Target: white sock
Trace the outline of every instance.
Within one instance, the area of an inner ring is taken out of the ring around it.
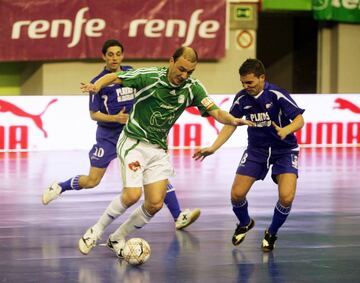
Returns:
[[[112,239],[116,240],[123,239],[129,234],[141,228],[147,224],[152,219],[153,215],[151,215],[144,209],[143,205],[133,211],[133,212],[129,217],[111,236]]]
[[[101,230],[105,230],[107,226],[109,226],[116,218],[120,216],[126,211],[127,207],[125,207],[121,201],[121,195],[118,195],[113,199],[95,225]]]

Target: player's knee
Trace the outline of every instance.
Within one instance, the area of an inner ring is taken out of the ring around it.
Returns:
[[[294,196],[292,195],[289,195],[285,196],[281,196],[279,200],[281,205],[285,207],[287,207],[291,206],[294,199]]]
[[[101,179],[99,178],[88,178],[87,185],[86,183],[86,188],[93,188],[97,186],[98,185],[99,185]]]
[[[135,203],[140,199],[141,195],[141,190],[140,192],[136,191],[123,191],[122,196],[122,202],[128,207],[132,206]]]
[[[144,203],[146,211],[150,213],[152,215],[156,214],[159,210],[160,211],[163,205],[163,202],[148,202],[144,201],[146,202]]]
[[[86,176],[81,179],[81,187],[86,189],[90,189],[95,187],[100,183],[101,179],[102,178],[94,178],[90,176]]]
[[[238,202],[244,199],[245,199],[246,196],[247,195],[243,193],[233,189],[231,192],[231,200],[234,202]]]

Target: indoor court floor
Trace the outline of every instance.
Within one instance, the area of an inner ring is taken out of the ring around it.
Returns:
[[[89,164],[86,151],[11,153],[0,153],[0,282],[83,283],[139,282],[150,283],[174,282],[209,283],[215,282],[274,283],[360,282],[360,147],[342,148],[302,148],[299,162],[300,174],[296,198],[288,220],[279,232],[275,250],[271,253],[262,253],[260,246],[265,228],[269,225],[277,197],[277,189],[270,176],[254,185],[248,196],[250,214],[256,221],[255,227],[240,246],[235,247],[230,243],[236,222],[229,200],[231,184],[243,149],[222,149],[202,162],[192,160],[192,150],[175,150],[170,152],[177,175],[170,181],[177,189],[178,198],[183,209],[199,207],[202,212],[199,219],[183,231],[176,231],[174,223],[166,206],[153,218],[152,222],[132,235],[148,240],[152,250],[150,260],[140,267],[133,267],[118,259],[103,245],[98,246],[86,257],[77,250],[77,242],[89,226],[94,224],[113,197],[122,191],[117,161],[112,162],[101,184],[96,189],[77,192],[67,192],[46,207],[41,204],[41,194],[45,187],[55,181],[63,181],[77,174],[87,173]],[[106,241],[108,236],[129,214],[134,208],[130,208],[128,212],[112,224],[104,234],[101,243]]]

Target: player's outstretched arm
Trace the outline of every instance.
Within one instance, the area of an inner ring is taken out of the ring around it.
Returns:
[[[80,88],[83,93],[95,93],[99,92],[102,88],[108,85],[115,83],[121,84],[123,82],[122,81],[119,77],[118,79],[117,73],[111,73],[107,74],[98,79],[94,84],[90,83],[81,83],[81,84]]]
[[[255,123],[251,121],[244,119],[236,118],[229,113],[221,109],[217,109],[208,112],[214,119],[223,124],[228,125],[238,126],[245,125],[252,127],[250,126],[255,126]]]
[[[214,153],[218,149],[229,139],[236,129],[236,126],[230,125],[224,125],[215,141],[214,142],[210,147],[200,149],[194,153],[193,158],[196,160],[200,160],[202,161],[205,157],[210,155]]]
[[[304,126],[304,120],[302,115],[300,114],[298,114],[290,124],[284,127],[283,128],[278,126],[275,122],[272,122],[273,127],[274,127],[277,132],[278,135],[282,140],[286,138],[286,136],[290,134],[295,132],[300,129]]]
[[[99,111],[95,112],[90,111],[90,115],[92,120],[99,122],[112,122],[122,124],[126,124],[127,121],[129,117],[129,114],[125,112],[127,108],[123,107],[121,111],[114,115],[108,114],[103,113]]]

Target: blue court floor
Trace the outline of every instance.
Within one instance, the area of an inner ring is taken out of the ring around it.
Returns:
[[[143,237],[149,242],[152,252],[150,260],[140,267],[133,267],[118,259],[104,245],[99,245],[86,257],[77,250],[77,242],[89,226],[93,225],[114,196],[121,192],[121,183],[117,161],[113,162],[99,187],[92,190],[66,193],[59,199],[46,206],[42,206],[40,198],[43,189],[54,181],[62,181],[76,175],[88,172],[87,151],[18,153],[0,153],[0,282],[99,283],[121,282],[138,283],[177,282],[202,283],[223,282],[289,283],[296,282],[316,283],[320,282],[355,283],[360,282],[360,148],[333,148],[303,149],[300,158],[300,174],[297,193],[291,214],[279,233],[276,248],[272,253],[262,253],[260,246],[265,228],[269,225],[277,196],[277,189],[269,176],[262,182],[257,182],[248,195],[249,211],[256,222],[255,228],[249,232],[246,239],[240,246],[234,247],[230,241],[235,228],[236,220],[230,205],[230,189],[238,161],[243,149],[223,149],[201,162],[192,160],[190,150],[170,151],[177,174],[171,181],[177,189],[177,194],[182,208],[201,208],[201,217],[184,231],[176,231],[173,219],[165,206],[154,218],[152,222],[132,236]],[[100,243],[105,242],[109,234],[127,217],[134,207],[110,226]]]

